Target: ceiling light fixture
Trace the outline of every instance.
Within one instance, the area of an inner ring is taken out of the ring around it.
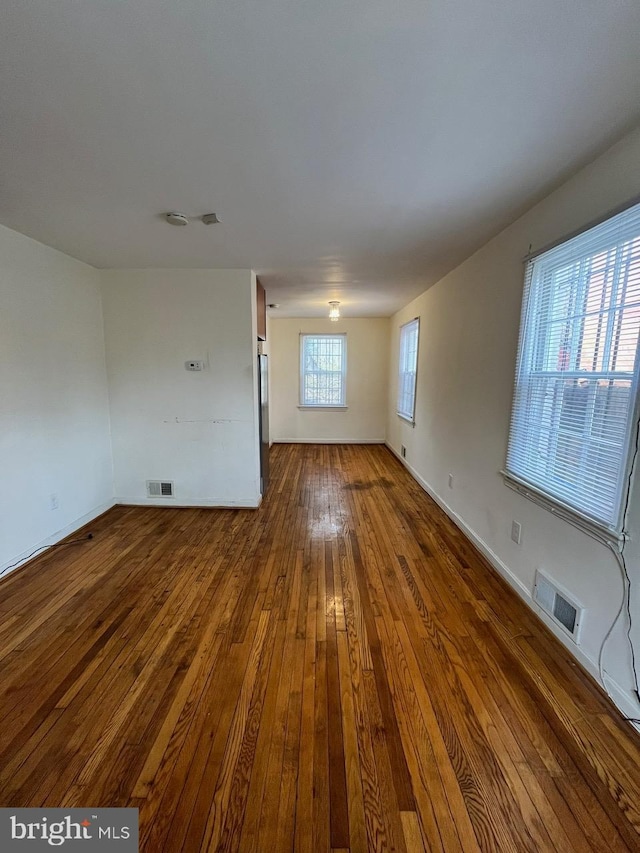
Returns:
[[[331,306],[329,314],[330,321],[338,321],[340,317],[340,312],[339,308],[340,302],[335,300],[328,303]]]
[[[167,222],[173,225],[180,226],[186,226],[189,222],[188,216],[182,213],[172,211],[164,214],[164,216]],[[202,223],[208,225],[220,223],[221,221],[217,214],[212,212],[202,215],[199,217]]]
[[[175,212],[168,212],[165,214],[165,218],[168,223],[177,226],[186,226],[189,221],[187,217],[183,214]]]

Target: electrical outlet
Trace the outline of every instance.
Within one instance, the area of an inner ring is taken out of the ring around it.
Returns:
[[[401,454],[402,458],[406,458],[406,446],[402,445],[401,446]]]
[[[511,538],[516,544],[520,545],[521,541],[522,527],[520,523],[514,520],[512,522],[511,534]]]
[[[448,485],[450,489],[453,489],[454,485],[454,477],[452,473],[449,473],[448,478]]]
[[[59,507],[59,499],[57,494],[53,492],[50,496],[50,510],[57,510]]]

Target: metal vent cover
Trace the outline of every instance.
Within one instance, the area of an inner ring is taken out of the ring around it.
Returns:
[[[574,634],[576,626],[578,613],[577,609],[569,602],[560,595],[556,594],[553,614],[560,623],[572,634]]]
[[[579,635],[584,609],[574,601],[554,582],[538,569],[536,573],[533,595],[534,600],[549,616],[569,634],[577,644],[579,640]]]
[[[147,489],[147,496],[155,498],[170,498],[174,497],[174,485],[172,481],[159,481],[149,480],[146,481]]]

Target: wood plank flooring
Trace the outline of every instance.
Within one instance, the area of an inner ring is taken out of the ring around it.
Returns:
[[[115,508],[88,527],[96,537],[88,543],[52,550],[0,582],[0,806],[136,806],[140,809],[141,848],[145,853],[215,851],[395,851],[411,853],[422,851],[640,851],[640,740],[583,672],[383,446],[273,446],[271,489],[260,510]]]

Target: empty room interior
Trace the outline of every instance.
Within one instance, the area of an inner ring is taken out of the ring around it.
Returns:
[[[640,4],[631,1],[517,0],[290,2],[4,0],[0,15],[0,719],[0,851],[66,847],[164,853],[295,851],[315,852],[640,851],[640,102]]]

